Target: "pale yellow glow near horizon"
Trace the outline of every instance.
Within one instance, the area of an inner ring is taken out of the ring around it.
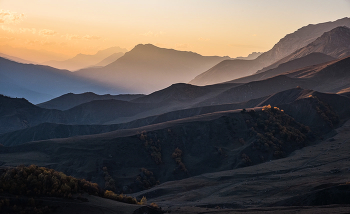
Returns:
[[[130,50],[136,45],[142,43],[150,43],[160,47],[196,52],[203,55],[214,55],[235,57],[240,56],[246,56],[250,53],[267,51],[285,35],[293,32],[302,26],[339,19],[350,15],[350,4],[348,0],[299,0],[293,1],[261,0],[186,0],[169,1],[165,0],[131,0],[127,1],[113,0],[0,0],[0,47],[4,52],[12,47],[38,50],[51,53],[58,58],[68,58],[80,53],[93,54],[100,50],[114,46],[118,46]]]

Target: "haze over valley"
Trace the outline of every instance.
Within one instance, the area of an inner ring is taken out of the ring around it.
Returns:
[[[156,0],[108,1],[62,1],[54,3],[47,1],[3,0],[0,6],[0,213],[124,213],[128,214],[193,213],[350,213],[350,176],[349,165],[350,139],[350,17],[350,2],[346,0],[293,2],[272,0],[266,1],[160,1]]]

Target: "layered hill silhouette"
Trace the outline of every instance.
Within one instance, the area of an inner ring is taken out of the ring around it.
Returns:
[[[136,46],[130,51],[114,62],[102,68],[95,68],[83,69],[75,72],[76,75],[89,78],[94,80],[98,80],[112,86],[122,87],[131,91],[136,91],[144,93],[149,93],[166,87],[174,83],[187,82],[204,70],[206,70],[223,60],[228,59],[228,57],[204,56],[191,52],[179,51],[171,49],[160,48],[150,44],[140,45]]]
[[[245,83],[266,79],[272,77],[291,71],[310,66],[315,65],[315,66],[319,64],[326,63],[331,61],[336,60],[336,58],[320,53],[315,52],[317,53],[312,53],[300,58],[295,59],[281,64],[277,67],[273,69],[271,69],[258,73],[245,77],[239,78],[228,82],[231,83]]]
[[[43,103],[37,104],[38,107],[49,109],[56,109],[64,111],[84,103],[90,102],[94,100],[109,100],[113,99],[117,100],[128,101],[141,97],[146,95],[138,94],[128,94],[112,95],[108,94],[104,95],[99,95],[92,92],[87,92],[80,94],[68,93]]]
[[[134,183],[141,167],[153,172],[154,176],[162,183],[171,180],[175,180],[210,172],[215,172],[248,166],[262,163],[266,161],[287,157],[293,150],[301,148],[316,140],[315,136],[322,136],[344,122],[350,115],[347,107],[350,103],[349,97],[333,94],[324,94],[308,90],[294,89],[275,94],[263,100],[260,105],[276,103],[279,109],[269,105],[255,109],[219,111],[132,129],[119,130],[102,134],[62,139],[57,139],[28,143],[11,147],[0,147],[0,156],[11,154],[12,159],[7,159],[7,164],[17,164],[17,152],[22,151],[21,155],[28,158],[27,162],[35,157],[36,162],[45,161],[52,163],[52,167],[69,172],[78,177],[90,177],[92,181],[101,184],[105,182],[103,176],[97,176],[99,170],[106,166],[110,174],[116,179],[118,184],[116,188],[125,193],[139,190],[148,187]],[[89,159],[81,159],[82,156],[89,156]],[[23,163],[26,158],[20,158]],[[33,156],[34,151],[37,155]]]
[[[40,103],[69,92],[76,93],[82,93],[88,91],[92,91],[96,93],[121,93],[126,92],[122,89],[117,87],[113,88],[97,82],[95,81],[73,75],[71,71],[56,69],[48,66],[18,63],[4,58],[0,58],[1,67],[0,70],[0,76],[7,79],[5,80],[6,87],[0,86],[2,89],[0,93],[6,95],[14,97],[24,97],[34,103]]]
[[[299,86],[306,89],[311,89],[323,92],[329,92],[336,93],[349,87],[349,73],[345,71],[349,69],[350,57],[348,57],[343,59],[308,67],[295,70],[276,76],[267,79],[245,83],[229,89],[214,97],[197,104],[198,105],[215,105],[236,102],[241,102],[261,97],[284,90],[290,89]]]
[[[57,123],[57,118],[63,119],[58,123],[71,124],[90,124],[114,124],[131,121],[173,111],[189,108],[228,104],[240,103],[255,99],[254,103],[259,99],[281,91],[299,87],[307,89],[312,89],[323,92],[329,92],[336,93],[349,88],[349,75],[347,71],[350,63],[350,56],[343,59],[291,71],[284,74],[263,80],[241,84],[234,83],[228,84],[220,84],[200,87],[186,84],[175,84],[169,87],[151,94],[127,101],[111,99],[108,95],[106,100],[94,100],[90,102],[83,102],[88,101],[86,94],[83,94],[84,99],[79,102],[78,96],[69,94],[59,98],[62,104],[60,108],[67,108],[80,102],[83,103],[67,110],[63,111],[54,111],[59,116],[47,117],[39,117],[38,122],[34,123],[26,119],[16,119],[31,117],[26,115],[28,110],[32,108],[34,112],[48,111],[36,106],[30,108],[26,107],[27,105],[17,107],[17,109],[25,109],[24,113],[20,111],[22,116],[18,116],[14,117],[16,126],[9,131],[13,131],[28,127],[21,124],[28,123],[32,126],[44,122]],[[55,100],[48,102],[56,105]],[[3,114],[2,118],[7,118],[7,114]],[[9,106],[12,101],[7,101]],[[5,97],[2,99],[12,100]],[[76,100],[71,103],[71,99]],[[245,106],[240,104],[236,106]]]
[[[276,62],[313,42],[325,33],[331,30],[340,26],[345,26],[350,27],[350,18],[344,18],[333,22],[329,22],[312,25],[305,26],[292,33],[287,35],[283,38],[270,50],[262,54],[254,60],[252,60],[245,62],[245,66],[240,66],[241,62],[239,61],[235,61],[227,62],[225,67],[224,65],[216,67],[216,69],[211,69],[202,73],[189,82],[190,84],[201,85],[213,84],[228,81],[253,74],[257,71],[262,69]],[[303,56],[311,53],[310,50],[309,52],[305,52]],[[314,52],[319,52],[321,51],[314,50]],[[288,60],[280,63],[280,64],[288,61]],[[273,68],[278,67],[277,66],[271,67]]]
[[[43,62],[42,64],[51,66],[51,67],[73,71],[93,66],[105,66],[121,57],[127,50],[123,48],[117,47],[112,47],[107,49],[98,51],[96,54],[92,55],[83,54],[79,54],[72,58],[67,60],[61,61],[51,61]]]
[[[137,128],[154,124],[158,124],[170,121],[182,119],[215,112],[226,111],[238,109],[243,109],[259,107],[269,105],[278,106],[285,109],[290,109],[289,104],[308,97],[313,96],[321,98],[327,102],[332,104],[332,108],[343,115],[347,115],[349,111],[340,106],[350,104],[347,99],[341,96],[324,94],[309,90],[304,90],[300,88],[295,88],[284,91],[264,97],[250,100],[245,102],[220,105],[204,106],[173,111],[157,115],[147,117],[124,123],[109,125],[70,125],[46,123],[16,131],[7,133],[0,135],[0,143],[6,146],[10,146],[17,145],[32,141],[44,140],[56,138],[65,138],[82,135],[88,135],[104,133],[116,130]],[[303,118],[304,113],[297,111],[290,110],[289,114],[304,124],[311,126],[318,126],[318,123],[309,119]],[[314,114],[311,118],[317,118]],[[318,127],[317,129],[322,129],[322,127]],[[305,111],[309,111],[308,107]]]
[[[20,63],[27,64],[34,64],[34,62],[26,60],[16,57],[8,55],[1,53],[0,52],[0,57],[13,61]]]

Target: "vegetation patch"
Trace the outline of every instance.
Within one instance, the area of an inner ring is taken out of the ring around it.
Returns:
[[[323,120],[327,122],[328,125],[332,128],[339,123],[339,118],[338,116],[327,103],[322,102],[320,99],[315,96],[310,95],[311,100],[316,103],[316,110]]]
[[[9,212],[13,210],[17,210],[16,212],[24,211],[24,213],[31,213],[31,210],[39,209],[37,206],[37,202],[30,199],[32,197],[57,197],[70,199],[75,194],[87,193],[93,195],[131,204],[145,204],[145,198],[139,201],[135,198],[121,194],[117,194],[110,190],[105,191],[98,186],[98,184],[89,182],[84,179],[78,179],[71,176],[68,176],[61,172],[58,172],[52,169],[31,165],[28,167],[24,166],[20,166],[13,168],[6,169],[0,176],[0,208],[2,207]],[[28,198],[24,200],[9,200],[1,199],[1,195],[7,195],[16,198],[24,196]],[[52,209],[42,206],[36,213],[45,213]],[[81,198],[79,195],[77,199]],[[24,206],[26,208],[19,208]],[[104,169],[105,172],[108,169]]]
[[[268,105],[263,107],[261,112],[257,112],[253,110],[249,111],[242,111],[242,113],[247,115],[246,123],[250,131],[249,135],[254,139],[252,145],[248,149],[253,149],[254,157],[252,155],[248,156],[248,152],[242,153],[241,158],[244,165],[249,165],[258,163],[273,158],[281,158],[298,148],[303,147],[311,134],[310,128],[297,122],[293,118],[286,114],[281,109]],[[245,144],[243,140],[239,140],[243,144]]]
[[[182,160],[182,155],[183,151],[178,148],[176,148],[172,154],[172,157],[175,161],[177,165],[177,167],[178,168],[174,169],[174,173],[176,173],[180,170],[184,172],[188,172],[188,171],[185,165]]]
[[[157,180],[152,171],[148,170],[145,168],[141,168],[140,171],[141,173],[136,177],[135,182],[136,188],[140,190],[145,190],[160,184],[161,183]]]
[[[140,140],[144,142],[144,145],[147,151],[156,164],[158,164],[158,165],[162,163],[161,147],[160,140],[155,137],[151,137],[147,135],[146,131],[143,131],[139,136]]]
[[[115,181],[111,176],[108,171],[107,167],[103,167],[103,170],[105,182],[105,188],[103,189],[114,191],[116,191],[116,183]]]

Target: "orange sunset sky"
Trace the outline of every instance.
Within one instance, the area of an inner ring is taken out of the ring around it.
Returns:
[[[38,62],[51,59],[66,59],[79,53],[94,54],[99,50],[114,46],[118,46],[129,50],[139,43],[151,43],[160,47],[191,51],[204,55],[214,55],[235,57],[240,56],[246,56],[252,52],[261,52],[269,50],[279,39],[303,26],[313,23],[331,21],[350,16],[350,0],[295,0],[291,1],[271,0],[132,0],[125,1],[115,0],[0,0],[0,52]],[[42,53],[46,53],[47,59],[31,57],[27,49],[32,49]]]

